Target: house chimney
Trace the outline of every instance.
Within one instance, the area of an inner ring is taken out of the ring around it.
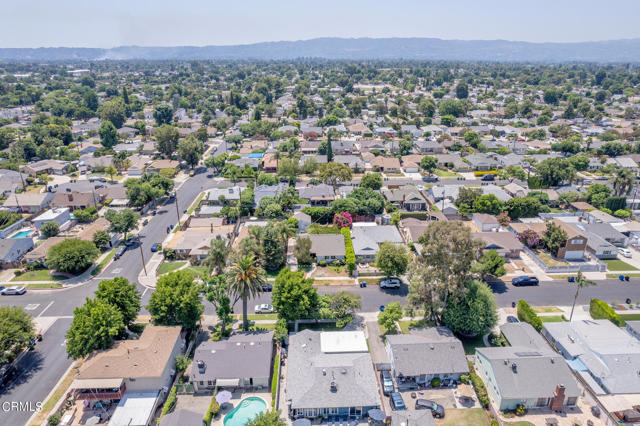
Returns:
[[[73,200],[73,194],[68,194],[68,198],[69,202],[72,202]]]
[[[554,396],[550,399],[549,408],[553,411],[561,411],[564,403],[565,393],[565,388],[563,384],[558,384],[554,392]]]

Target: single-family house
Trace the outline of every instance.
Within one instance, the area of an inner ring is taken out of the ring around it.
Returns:
[[[381,243],[386,242],[390,242],[396,244],[402,244],[403,240],[397,228],[391,225],[373,225],[358,223],[354,223],[352,229],[352,241],[356,259],[368,262],[373,261]]]
[[[54,197],[54,193],[46,192],[44,193],[22,193],[10,195],[4,202],[3,206],[11,211],[32,214],[36,214],[45,210],[49,205]]]
[[[469,155],[464,158],[469,165],[475,170],[480,171],[486,171],[496,169],[501,165],[495,160],[486,154],[480,153],[475,153]]]
[[[336,261],[340,261],[345,259],[345,245],[344,236],[341,234],[311,234],[307,236],[311,239],[311,249],[310,251],[311,255],[315,257],[317,262],[321,262],[332,263]]]
[[[444,147],[439,143],[435,141],[431,140],[418,140],[413,143],[414,148],[414,152],[424,154],[440,154],[444,153]]]
[[[43,224],[50,222],[56,222],[62,228],[63,225],[71,220],[70,209],[68,208],[53,208],[43,213],[36,218],[32,219],[32,222],[38,231],[39,231]]]
[[[28,252],[34,248],[33,238],[26,237],[28,238],[14,238],[0,239],[0,267],[4,268],[17,267],[18,263]]]
[[[35,176],[41,174],[47,174],[64,175],[67,171],[69,169],[70,163],[65,161],[48,159],[35,162],[22,166],[21,167],[21,171],[30,175]]]
[[[490,214],[482,213],[472,213],[472,221],[477,227],[481,232],[490,232],[496,230],[500,228],[500,224],[495,216]]]
[[[309,204],[313,206],[328,206],[330,202],[336,199],[334,188],[332,186],[325,184],[320,184],[318,185],[314,185],[301,188],[298,189],[298,195],[303,199],[308,200]]]
[[[512,232],[477,232],[472,234],[475,239],[483,241],[484,245],[483,250],[495,250],[502,256],[506,258],[520,258],[520,253],[523,249],[523,245]]]
[[[378,170],[382,172],[393,173],[399,173],[401,170],[401,165],[399,159],[395,157],[387,157],[379,156],[373,158],[370,163],[374,170]]]
[[[383,189],[382,193],[385,198],[394,205],[403,210],[408,211],[425,211],[427,208],[427,204],[426,200],[415,186],[407,185],[397,189]]]

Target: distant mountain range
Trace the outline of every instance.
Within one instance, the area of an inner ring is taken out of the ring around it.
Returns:
[[[632,39],[569,43],[538,43],[498,40],[446,40],[434,38],[318,38],[302,41],[285,41],[225,46],[202,46],[154,47],[124,46],[107,49],[62,47],[50,48],[0,48],[0,61],[80,61],[111,60],[193,60],[226,59],[290,60],[300,58],[346,59],[351,60],[382,59],[481,61],[524,62],[606,62],[631,63],[640,62],[640,39]]]

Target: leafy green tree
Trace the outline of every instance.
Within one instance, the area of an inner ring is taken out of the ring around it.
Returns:
[[[262,285],[266,282],[264,270],[257,264],[253,255],[238,256],[229,269],[228,274],[228,280],[231,294],[235,296],[236,300],[242,299],[243,321],[243,330],[248,331],[249,325],[247,315],[247,305],[248,299],[257,297]]]
[[[92,240],[95,245],[99,250],[103,250],[107,248],[111,239],[109,235],[106,231],[102,230],[99,230],[94,233]]]
[[[209,278],[204,284],[204,291],[206,299],[213,305],[216,311],[216,314],[221,325],[221,334],[226,336],[226,328],[233,320],[231,313],[231,303],[229,295],[229,287],[226,281],[226,275],[220,274]]]
[[[543,161],[536,166],[536,174],[544,186],[557,186],[564,182],[572,180],[575,175],[575,170],[568,161],[558,158],[550,158]]]
[[[118,100],[113,100],[104,102],[99,108],[101,120],[110,122],[117,128],[121,128],[126,120],[126,110],[124,104],[121,99],[116,99]]]
[[[569,191],[558,196],[558,203],[565,206],[570,204],[578,200],[580,196],[580,194],[574,191]]]
[[[483,277],[487,275],[491,275],[496,277],[500,277],[505,275],[506,271],[504,265],[506,261],[503,257],[499,255],[497,251],[492,249],[493,250],[489,250],[483,254],[478,263],[478,271]]]
[[[70,328],[66,334],[66,347],[68,356],[73,359],[81,358],[89,354],[95,350],[104,350],[110,348],[115,338],[124,332],[125,326],[121,313],[117,307],[103,300],[94,300],[87,298],[85,304],[74,309],[74,315]]]
[[[320,299],[315,288],[312,285],[313,279],[304,279],[304,272],[300,271],[292,271],[288,268],[283,268],[276,278],[271,297],[274,308],[278,313],[279,317],[291,321],[298,319],[314,318],[317,314],[320,306]]]
[[[365,188],[369,188],[376,191],[381,188],[383,183],[382,179],[382,175],[378,173],[368,173],[363,176],[360,182],[360,187]]]
[[[339,163],[329,162],[320,166],[319,173],[319,177],[324,183],[332,185],[336,185],[340,182],[350,181],[352,177],[352,173],[351,169],[348,165]]]
[[[443,317],[444,324],[455,333],[465,335],[483,335],[490,331],[497,323],[496,304],[492,291],[486,284],[476,280],[471,280],[465,285],[466,291],[457,297],[450,299],[445,309]]]
[[[118,135],[117,130],[113,123],[109,121],[102,121],[99,129],[99,133],[102,146],[106,148],[111,148],[118,143]]]
[[[500,179],[507,179],[513,182],[513,179],[517,179],[523,181],[525,181],[527,177],[527,173],[525,171],[521,166],[510,165],[500,170],[498,174]]]
[[[126,237],[128,232],[136,227],[138,222],[141,216],[130,209],[125,209],[118,211],[110,209],[105,213],[105,217],[110,223],[111,230],[114,232],[121,233]]]
[[[474,202],[473,207],[475,212],[492,214],[493,215],[498,215],[504,208],[504,203],[493,194],[487,194],[479,196]]]
[[[147,308],[151,314],[152,320],[156,325],[174,326],[178,325],[188,329],[195,329],[197,324],[204,309],[200,297],[200,289],[194,282],[192,273],[185,271],[177,271],[163,276],[158,279],[155,291],[152,294]]]
[[[117,173],[117,172],[116,168],[110,165],[110,166],[105,167],[104,172],[110,176],[111,182],[113,182],[113,175]]]
[[[456,87],[455,92],[456,90],[456,97],[459,99],[464,99],[468,98],[469,90],[468,91],[468,86],[465,82],[460,82]]]
[[[568,236],[566,232],[558,225],[552,222],[549,222],[546,227],[546,229],[542,239],[546,246],[553,256],[557,256],[560,248],[564,247],[566,243]]]
[[[384,242],[379,245],[379,249],[375,256],[376,266],[379,269],[384,272],[387,277],[394,276],[398,276],[403,274],[406,272],[409,262],[409,256],[404,245],[391,243],[392,242]]]
[[[466,112],[465,108],[461,101],[458,101],[454,99],[446,99],[441,101],[439,105],[439,112],[441,116],[451,115],[456,118],[464,116]]]
[[[127,327],[131,325],[136,318],[141,307],[140,301],[141,295],[134,283],[130,283],[125,277],[116,277],[110,280],[103,280],[99,283],[98,288],[95,293],[96,300],[100,300],[115,306],[122,315],[122,320]]]
[[[176,150],[178,143],[179,135],[178,130],[174,127],[168,124],[164,124],[155,131],[155,135],[157,142],[157,148],[159,152],[168,157],[172,156]]]
[[[509,215],[513,219],[518,219],[524,217],[535,217],[542,210],[542,206],[539,199],[531,197],[525,197],[521,198],[515,197],[507,201],[505,208]]]
[[[155,119],[158,126],[161,126],[165,124],[170,124],[173,120],[173,109],[170,105],[166,104],[160,104],[154,108],[153,115],[154,119]]]
[[[247,424],[247,426],[286,426],[287,424],[284,419],[281,418],[281,414],[279,410],[275,411],[269,411],[263,412],[256,416],[251,419]]]
[[[595,183],[590,185],[587,189],[586,196],[587,202],[598,208],[603,206],[611,193],[611,189],[607,185],[599,183]]]
[[[258,177],[257,181],[258,185],[263,185],[272,186],[277,184],[278,180],[276,176],[271,174],[265,173],[261,173]]]
[[[310,265],[313,261],[311,254],[311,247],[312,243],[310,237],[298,237],[294,249],[294,255],[300,265]]]
[[[50,221],[43,224],[40,229],[40,233],[46,238],[50,238],[55,236],[59,234],[60,228],[58,222],[54,221]]]
[[[191,135],[179,142],[177,148],[180,159],[186,162],[192,168],[196,166],[199,162],[205,149],[204,144],[200,141]]]
[[[32,316],[28,314],[22,306],[0,306],[0,364],[11,363],[17,355],[29,346],[31,339],[35,338],[35,328]]]
[[[212,239],[211,242],[208,254],[203,263],[208,266],[210,274],[216,275],[220,275],[223,271],[226,265],[231,249],[227,244],[226,240],[222,239]]]
[[[386,333],[390,333],[394,334],[397,330],[396,322],[402,318],[403,314],[402,307],[399,302],[391,302],[385,306],[384,310],[378,315],[378,323],[382,326]]]
[[[322,300],[323,304],[329,312],[332,318],[342,319],[346,318],[360,308],[362,304],[360,295],[342,291],[336,293],[332,293],[322,296]]]
[[[195,138],[201,142],[206,143],[208,139],[208,135],[207,128],[205,127],[199,127],[194,134]]]
[[[615,194],[619,196],[626,195],[630,194],[635,184],[636,180],[635,174],[631,169],[619,167],[615,171],[611,183],[613,187]]]
[[[84,271],[96,260],[100,253],[92,241],[88,241],[71,238],[63,241],[51,247],[48,253],[46,262],[49,267],[61,272],[76,274]]]
[[[421,169],[425,170],[430,176],[437,168],[437,159],[434,157],[430,156],[426,156],[421,159],[420,164]]]

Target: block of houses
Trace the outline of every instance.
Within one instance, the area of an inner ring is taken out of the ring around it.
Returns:
[[[499,229],[500,225],[496,217],[496,216],[484,213],[472,213],[472,221],[478,228],[482,232],[490,232]]]
[[[311,234],[307,236],[311,239],[311,249],[310,251],[311,255],[315,257],[317,262],[321,262],[324,261],[328,263],[332,263],[336,261],[340,261],[345,259],[345,245],[344,236],[341,234]]]
[[[403,244],[402,237],[395,226],[387,225],[377,225],[371,226],[358,223],[354,223],[352,229],[352,241],[355,255],[358,260],[369,262],[373,261],[381,243],[386,242],[390,242],[396,244]]]
[[[175,374],[175,359],[184,350],[185,346],[180,327],[170,327],[147,325],[138,340],[117,340],[110,349],[97,351],[91,354],[79,369],[79,373],[70,386],[70,393],[76,401],[110,401],[118,404],[110,420],[109,424],[126,425],[149,425],[157,408],[164,400]]]
[[[10,195],[4,202],[3,205],[6,209],[16,212],[32,214],[36,214],[45,210],[50,204],[55,194],[48,192],[43,193],[22,193]]]
[[[415,186],[411,185],[407,185],[397,189],[384,189],[382,192],[383,196],[394,205],[402,210],[409,211],[423,211],[427,210],[427,204],[426,200]]]
[[[41,174],[48,174],[63,175],[69,170],[70,163],[65,161],[48,159],[35,162],[22,166],[21,169],[24,173],[34,176]]]
[[[410,329],[410,334],[388,335],[386,341],[385,348],[390,361],[392,373],[396,379],[399,388],[415,385],[422,386],[429,384],[433,378],[448,379],[459,381],[460,375],[469,373],[469,369],[462,344],[447,327],[430,327]]]
[[[324,332],[305,330],[289,336],[288,371],[286,378],[285,395],[290,417],[314,417],[326,415],[343,416],[359,419],[366,415],[369,410],[382,407],[378,389],[378,384],[363,331]]]
[[[506,258],[520,258],[520,253],[523,249],[523,245],[513,233],[509,232],[476,232],[472,234],[474,238],[484,242],[483,250],[495,250],[502,256]]]
[[[569,368],[560,355],[554,352],[537,332],[526,322],[504,324],[500,329],[510,345],[506,347],[476,347],[475,372],[482,378],[492,404],[498,410],[514,410],[520,403],[528,409],[545,408],[557,411],[576,406],[581,391]]]
[[[266,388],[270,386],[271,371],[273,363],[273,331],[235,333],[228,338],[217,341],[206,341],[200,344],[196,349],[189,378],[197,393],[215,389],[226,388],[252,390]]]
[[[618,327],[608,320],[575,320],[571,322],[553,323],[544,323],[542,333],[547,339],[562,355],[571,367],[591,388],[593,392],[599,395],[606,394],[640,394],[640,377],[637,373],[640,369],[640,341],[622,328]]]

